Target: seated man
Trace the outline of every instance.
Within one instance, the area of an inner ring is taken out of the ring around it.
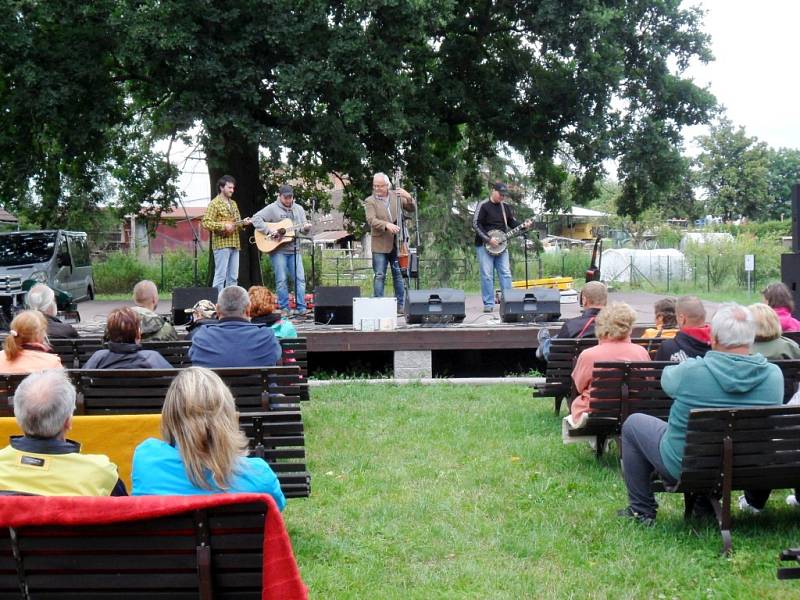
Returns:
[[[229,286],[220,292],[216,309],[219,320],[215,323],[200,326],[193,334],[188,356],[193,365],[211,368],[228,367],[274,366],[281,357],[281,347],[271,328],[259,326],[250,322],[249,315],[250,300],[247,291],[239,286]]]
[[[63,322],[56,317],[58,310],[54,291],[46,285],[40,283],[32,286],[27,295],[26,300],[27,307],[32,310],[37,310],[43,314],[47,321],[47,336],[51,339],[78,338],[79,335],[77,331],[72,325]]]
[[[651,474],[656,471],[666,483],[674,484],[680,475],[690,409],[782,404],[784,386],[782,373],[776,365],[770,363],[761,355],[749,355],[755,336],[755,324],[751,313],[744,307],[734,304],[725,304],[716,312],[711,325],[711,350],[703,358],[695,358],[664,369],[661,379],[662,388],[674,400],[667,422],[646,414],[633,414],[623,423],[621,440],[623,472],[630,505],[618,512],[619,516],[631,518],[646,525],[653,525],[656,516],[657,503],[650,487]],[[766,499],[765,494],[760,493],[757,498],[748,495],[748,501],[762,506]]]
[[[25,435],[12,437],[10,445],[0,451],[0,490],[50,496],[94,496],[127,495],[124,484],[118,477],[117,467],[105,456],[80,454],[80,444],[66,439],[66,433],[70,430],[76,402],[76,391],[63,370],[53,369],[31,374],[21,382],[14,396],[14,412],[16,420]]]
[[[710,329],[706,322],[706,312],[702,301],[695,296],[681,296],[677,301],[675,310],[677,323],[679,330],[673,339],[664,340],[656,353],[654,360],[661,361],[683,362],[689,358],[702,357],[711,349],[711,334]]]
[[[606,306],[608,299],[608,291],[606,285],[597,281],[592,281],[585,284],[580,293],[580,303],[583,308],[581,315],[566,320],[556,336],[558,338],[572,338],[595,337],[595,321],[601,309]],[[550,336],[548,328],[541,328],[538,334],[538,345],[536,355],[538,359],[549,360]]]
[[[132,308],[140,317],[141,341],[169,341],[178,339],[178,335],[172,324],[159,315],[155,311],[158,305],[159,298],[156,286],[151,280],[141,280],[133,289],[133,299],[136,305]]]

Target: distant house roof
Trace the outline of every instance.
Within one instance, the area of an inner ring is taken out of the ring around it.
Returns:
[[[15,224],[18,223],[18,219],[10,213],[0,208],[0,223],[11,223]]]
[[[186,213],[182,208],[178,208],[171,211],[162,213],[161,219],[175,220],[186,219],[186,215],[188,214],[189,218],[194,219],[203,217],[207,209],[207,206],[199,207],[192,206],[190,207],[186,207]]]
[[[552,214],[559,216],[586,217],[607,217],[612,215],[608,213],[578,206],[573,206],[567,210],[561,210]]]
[[[326,231],[315,234],[313,240],[315,243],[320,242],[335,242],[341,239],[352,236],[352,234],[346,231],[342,230],[335,231]]]

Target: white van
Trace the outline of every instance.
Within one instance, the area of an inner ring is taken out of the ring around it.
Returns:
[[[61,230],[46,230],[0,233],[0,295],[7,304],[10,298],[12,306],[21,306],[24,302],[23,283],[28,280],[45,283],[52,288],[68,292],[76,302],[94,298],[95,288],[86,233]]]

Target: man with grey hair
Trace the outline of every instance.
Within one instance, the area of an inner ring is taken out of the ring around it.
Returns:
[[[80,454],[80,444],[65,438],[72,425],[72,414],[75,408],[76,392],[63,369],[54,369],[31,374],[20,383],[14,395],[14,412],[16,420],[24,435],[12,436],[10,445],[0,451],[0,490],[50,496],[94,496],[127,495],[124,484],[118,477],[117,467],[104,455]]]
[[[47,321],[47,336],[52,339],[57,339],[76,338],[80,336],[77,331],[72,325],[63,322],[56,316],[58,311],[55,293],[51,288],[44,284],[38,283],[31,287],[26,298],[26,304],[29,309],[37,310],[43,314]]]
[[[178,335],[172,324],[155,312],[159,301],[158,291],[154,282],[149,280],[142,280],[135,285],[133,291],[133,299],[136,305],[132,308],[140,317],[141,341],[170,341],[178,339]]]
[[[188,356],[193,365],[211,368],[227,367],[274,366],[281,357],[281,347],[270,327],[262,327],[250,322],[249,315],[250,300],[247,291],[239,286],[231,286],[223,289],[219,295],[216,310],[219,320],[213,323],[200,326],[193,334]]]
[[[403,210],[414,211],[416,207],[412,195],[402,188],[391,191],[389,178],[386,174],[378,172],[373,177],[373,193],[364,200],[367,223],[370,227],[373,273],[373,297],[383,297],[387,266],[391,268],[395,295],[397,301],[398,313],[402,313],[405,297],[403,274],[398,263],[398,251],[408,240],[403,237],[408,234],[403,227]]]
[[[720,306],[711,323],[711,350],[703,357],[691,358],[677,365],[665,367],[661,379],[662,388],[673,400],[667,423],[655,417],[639,413],[631,415],[624,423],[621,437],[623,472],[630,505],[618,512],[619,516],[633,519],[648,526],[654,523],[658,506],[650,487],[651,474],[656,471],[666,483],[675,483],[679,477],[686,440],[689,412],[693,409],[764,405],[778,405],[782,403],[784,386],[782,373],[776,365],[769,363],[761,354],[749,355],[755,336],[755,324],[751,313],[744,307],[731,303]],[[752,499],[754,503],[767,500],[762,493],[747,491],[745,505]]]

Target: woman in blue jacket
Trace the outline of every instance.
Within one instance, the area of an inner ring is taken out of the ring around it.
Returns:
[[[266,493],[272,495],[281,511],[285,505],[285,499],[275,474],[263,459],[247,456],[247,439],[240,430],[233,395],[217,374],[203,367],[191,367],[181,372],[174,380],[167,392],[162,413],[161,431],[163,440],[148,438],[135,449],[132,469],[133,495],[197,495],[228,492]]]

